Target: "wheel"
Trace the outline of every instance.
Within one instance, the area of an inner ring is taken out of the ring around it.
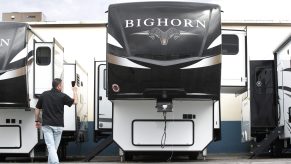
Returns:
[[[191,152],[193,153],[189,154],[189,159],[192,160],[197,160],[199,153],[200,152]]]

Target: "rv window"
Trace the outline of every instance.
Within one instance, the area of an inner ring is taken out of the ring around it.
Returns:
[[[51,62],[51,49],[48,47],[38,47],[36,51],[36,63],[39,65],[46,66],[44,65],[49,65]]]
[[[237,35],[236,35],[224,34],[226,35],[222,35],[222,54],[225,55],[236,55],[238,53],[239,49],[239,40]]]

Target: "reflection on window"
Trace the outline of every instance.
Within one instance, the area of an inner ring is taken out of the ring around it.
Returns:
[[[36,51],[36,61],[37,65],[45,66],[50,64],[51,62],[51,49],[48,47],[38,47]]]
[[[237,35],[225,34],[223,35],[222,36],[222,54],[225,55],[236,55],[239,51],[239,40]]]

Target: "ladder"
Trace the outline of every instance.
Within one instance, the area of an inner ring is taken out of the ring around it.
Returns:
[[[259,143],[255,143],[255,142],[252,144],[251,153],[252,154],[250,158],[252,158],[263,153],[267,150],[268,150],[268,149],[273,142],[274,141],[278,138],[280,134],[282,134],[284,129],[283,126],[278,126],[280,127],[277,127],[273,130],[260,142]]]
[[[100,140],[100,144],[98,144],[96,148],[90,153],[87,155],[83,161],[86,162],[88,162],[100,153],[106,148],[113,143],[113,134],[111,134],[101,141]]]

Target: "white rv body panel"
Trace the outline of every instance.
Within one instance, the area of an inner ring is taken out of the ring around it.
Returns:
[[[222,56],[221,85],[222,87],[227,86],[246,87],[246,52],[245,45],[246,31],[240,30],[222,30],[222,35],[224,36],[229,35],[236,36],[238,39],[238,52],[235,54],[223,54]],[[224,45],[224,43],[221,44]]]
[[[84,131],[87,131],[88,125],[87,126],[88,118],[88,113],[87,92],[87,84],[88,84],[87,80],[88,76],[86,71],[77,63],[75,64],[64,64],[64,72],[63,76],[64,88],[63,92],[72,98],[73,98],[73,93],[71,81],[75,81],[75,85],[78,89],[77,94],[78,97],[78,101],[76,105],[73,104],[71,107],[65,106],[64,109],[64,132],[69,131],[73,131],[79,134],[81,129],[82,133],[84,133]],[[79,136],[78,134],[77,137]]]
[[[63,79],[64,71],[63,73],[64,69],[64,49],[61,47],[60,46],[56,40],[54,38],[54,45],[53,49],[54,53],[53,52],[54,56],[53,60],[54,62],[53,68],[54,66],[53,71],[54,71],[53,74],[54,75],[53,78],[58,78]]]
[[[29,153],[34,147],[38,142],[38,131],[36,127],[35,129],[34,114],[34,110],[31,110],[27,111],[23,109],[0,109],[0,132],[1,130],[0,137],[0,154],[16,153],[17,154],[25,153]],[[9,123],[6,121],[9,120]]]
[[[125,151],[198,151],[202,151],[213,139],[213,101],[193,101],[173,100],[173,112],[167,112],[167,137],[164,148],[161,147],[161,142],[164,129],[163,123],[164,118],[162,112],[157,112],[155,106],[156,100],[114,100],[113,129],[113,140]],[[183,114],[192,115],[192,119],[183,119]],[[191,143],[194,134],[194,144]],[[135,146],[134,144],[143,145],[141,146]],[[141,121],[139,124],[133,122]],[[148,122],[144,124],[142,121]],[[132,130],[136,130],[133,134]],[[185,128],[181,128],[182,125]],[[145,136],[141,138],[137,137]],[[147,144],[151,144],[148,147]],[[176,146],[170,146],[176,144]],[[193,120],[194,124],[191,123]],[[158,120],[160,123],[157,123]],[[175,121],[170,120],[177,120]]]
[[[48,47],[50,50],[51,55],[50,58],[51,59],[49,65],[39,65],[37,62],[37,60],[34,60],[34,64],[35,66],[34,70],[35,78],[34,84],[35,90],[35,94],[38,95],[42,94],[43,92],[51,89],[51,83],[53,79],[53,45],[50,43],[45,43],[39,42],[41,43],[35,43],[35,47],[34,54],[36,54],[37,49],[39,48]],[[34,55],[35,58],[36,55]]]
[[[76,62],[76,84],[78,88],[78,101],[76,110],[78,119],[81,123],[79,128],[80,128],[79,130],[87,131],[88,125],[88,74],[79,63]]]
[[[291,89],[290,91],[291,85],[291,58],[290,54],[291,48],[291,42],[289,37],[289,42],[280,50],[276,53],[277,75],[278,95],[279,102],[278,106],[278,110],[280,110],[280,125],[285,127],[284,128],[284,133],[279,137],[283,138],[287,138],[290,139],[291,137]]]
[[[242,104],[241,115],[241,130],[242,142],[247,142],[251,140],[252,139],[251,136],[251,124],[250,107],[250,100],[247,98],[243,100],[241,104]]]
[[[68,96],[73,97],[73,93],[71,83],[71,81],[75,81],[75,73],[76,75],[75,65],[73,64],[67,64],[65,65],[64,66],[64,80],[63,78],[64,86],[64,94],[65,92]],[[65,106],[64,109],[64,131],[75,131],[76,129],[76,105],[73,104],[71,107]]]
[[[112,128],[112,110],[113,106],[111,101],[109,101],[106,95],[106,69],[106,63],[104,62],[99,62],[95,61],[95,76],[94,74],[95,80],[94,88],[95,102],[94,108],[95,114],[95,121],[94,119],[95,125],[95,131],[102,130],[111,130]]]

